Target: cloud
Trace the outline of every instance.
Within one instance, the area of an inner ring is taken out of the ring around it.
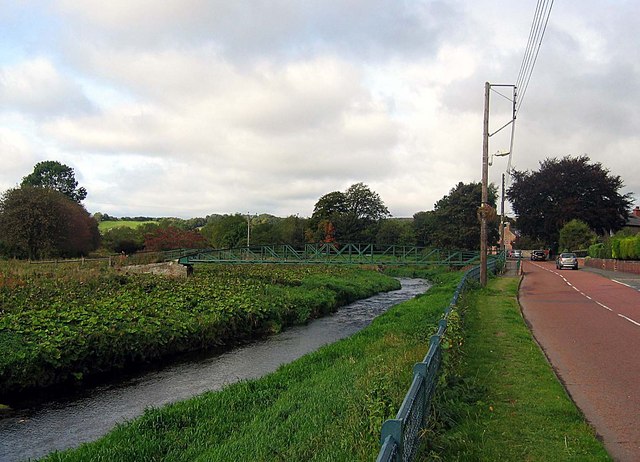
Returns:
[[[112,214],[192,216],[220,212],[310,213],[318,197],[363,181],[379,193],[394,215],[407,216],[429,208],[459,182],[480,181],[484,81],[510,83],[516,80],[534,11],[517,3],[372,0],[337,1],[218,1],[202,0],[134,1],[60,0],[53,2],[28,2],[0,13],[0,24],[8,39],[0,44],[0,118],[8,122],[4,145],[28,154],[17,179],[29,173],[34,161],[56,159],[71,165],[89,191],[87,207]],[[604,10],[589,2],[579,10],[562,2],[555,6],[517,126],[513,166],[533,170],[544,157],[587,154],[623,178],[630,190],[640,191],[640,173],[634,157],[639,145],[634,124],[640,114],[639,42],[627,39],[640,7],[627,1]],[[491,94],[491,128],[497,128],[510,118],[510,102]],[[490,152],[508,149],[508,129],[491,138]],[[507,159],[495,159],[489,179],[498,185]]]
[[[23,177],[30,173],[36,158],[32,144],[26,136],[8,127],[15,122],[7,118],[0,117],[0,154],[2,157],[2,168],[0,171],[0,192],[15,187],[21,182]]]
[[[70,79],[62,75],[49,60],[42,58],[35,58],[12,65],[0,67],[0,107],[2,111],[9,111],[28,114],[33,117],[42,118],[62,114],[76,114],[90,112],[93,107],[83,93],[81,88]]]
[[[379,166],[374,160],[379,153],[392,150],[397,140],[397,127],[384,108],[363,85],[363,75],[349,64],[333,57],[322,57],[307,61],[295,62],[283,67],[258,65],[250,70],[234,68],[212,56],[208,60],[201,54],[164,53],[159,56],[135,58],[131,53],[112,54],[107,61],[111,65],[102,76],[116,79],[140,102],[125,103],[98,114],[88,116],[59,118],[44,125],[47,135],[57,140],[63,148],[81,152],[136,153],[154,156],[177,156],[210,162],[226,168],[239,159],[249,159],[247,170],[256,169],[266,172],[311,175],[322,173],[340,175],[341,168],[360,168],[371,173]]]
[[[394,0],[357,0],[349,2],[334,0],[299,2],[289,0],[240,2],[192,0],[155,2],[150,0],[126,1],[116,0],[106,3],[95,0],[60,0],[57,4],[59,12],[80,28],[80,33],[93,37],[93,41],[108,42],[116,48],[139,49],[154,49],[170,47],[187,48],[204,44],[217,46],[230,61],[241,61],[267,56],[271,59],[298,58],[305,56],[338,52],[353,59],[378,59],[382,56],[422,56],[426,50],[434,51],[443,37],[453,33],[458,11],[450,2],[430,1],[398,2]]]

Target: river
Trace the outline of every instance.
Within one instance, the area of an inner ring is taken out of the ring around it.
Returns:
[[[239,380],[257,378],[276,370],[281,365],[290,362],[329,343],[345,338],[364,328],[376,317],[392,306],[426,291],[430,287],[425,280],[400,278],[401,290],[378,294],[343,307],[333,314],[313,321],[305,325],[292,327],[279,334],[242,346],[221,354],[210,354],[173,364],[113,383],[98,386],[75,392],[71,395],[17,409],[8,417],[0,419],[0,462],[12,462],[41,457],[53,451],[75,447],[85,442],[94,440],[105,434],[118,423],[130,420],[143,413],[145,408],[156,407],[191,397],[209,390],[216,390]]]

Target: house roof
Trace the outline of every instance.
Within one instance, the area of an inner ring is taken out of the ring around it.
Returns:
[[[640,227],[640,217],[634,215],[630,215],[627,221],[626,226],[633,227]]]

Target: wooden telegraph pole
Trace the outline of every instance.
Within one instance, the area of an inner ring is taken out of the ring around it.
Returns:
[[[483,124],[483,141],[482,164],[482,191],[480,217],[481,224],[480,237],[480,284],[484,287],[487,283],[487,229],[486,208],[488,205],[488,162],[489,158],[488,154],[489,146],[489,96],[491,84],[485,81],[484,119]]]
[[[487,243],[488,239],[487,220],[489,211],[488,196],[489,138],[497,133],[509,125],[512,125],[510,148],[509,152],[496,154],[496,155],[501,156],[509,155],[511,160],[511,154],[513,150],[513,140],[516,115],[516,93],[517,89],[515,85],[497,84],[492,85],[488,82],[485,82],[484,121],[483,122],[483,142],[482,165],[482,193],[480,213],[481,230],[480,231],[480,284],[485,287],[487,283]],[[513,112],[511,120],[505,124],[499,129],[493,133],[489,133],[489,107],[490,93],[492,86],[513,88]],[[502,177],[502,212],[501,220],[504,221],[504,174]],[[504,246],[504,234],[502,234],[502,240]],[[500,226],[504,227],[503,222]]]

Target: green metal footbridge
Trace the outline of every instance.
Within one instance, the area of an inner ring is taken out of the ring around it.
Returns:
[[[307,244],[302,248],[295,248],[289,245],[269,245],[222,249],[208,249],[183,251],[179,254],[177,259],[180,264],[188,266],[205,263],[248,264],[268,263],[275,264],[318,264],[341,265],[409,265],[426,266],[443,265],[457,267],[465,267],[479,262],[479,251],[470,251],[437,249],[413,246],[362,244],[350,244],[320,243],[318,244]],[[172,259],[176,259],[175,254]]]

